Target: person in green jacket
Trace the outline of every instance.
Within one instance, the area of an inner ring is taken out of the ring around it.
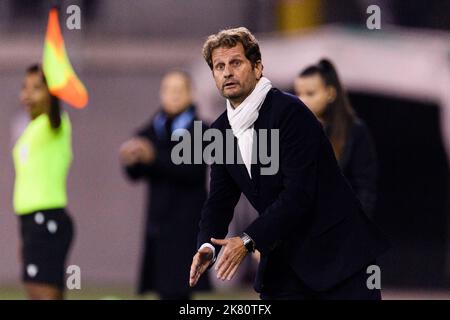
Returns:
[[[21,241],[22,277],[27,295],[29,299],[63,299],[65,285],[64,280],[66,259],[73,237],[73,223],[66,210],[67,203],[66,180],[72,159],[71,136],[71,124],[68,114],[61,111],[59,99],[49,92],[43,72],[40,65],[33,65],[27,69],[20,95],[20,99],[30,117],[30,122],[17,141],[13,149],[13,159],[15,170],[15,180],[13,202],[14,209],[20,220]]]

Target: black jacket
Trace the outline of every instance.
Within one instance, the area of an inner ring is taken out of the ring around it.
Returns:
[[[170,131],[161,137],[156,133],[153,120],[137,132],[137,136],[145,137],[154,143],[156,151],[156,161],[151,165],[139,164],[125,168],[128,177],[133,180],[143,179],[148,185],[147,198],[148,205],[145,238],[145,248],[142,263],[139,287],[139,292],[143,293],[150,290],[154,290],[164,295],[183,294],[189,292],[189,271],[193,256],[196,251],[196,239],[201,210],[206,198],[206,164],[187,164],[175,165],[171,159],[171,150],[177,141],[170,141]],[[196,289],[209,289],[208,278],[204,277]],[[187,129],[193,137],[193,121]],[[203,126],[203,131],[208,127]]]
[[[212,164],[211,169],[210,193],[202,211],[198,244],[209,242],[211,237],[220,238],[226,237],[228,226],[233,216],[233,211],[242,191],[260,216],[244,230],[256,242],[256,247],[262,254],[254,289],[260,291],[268,283],[276,281],[277,273],[269,272],[268,264],[272,270],[280,269],[277,265],[289,265],[300,279],[311,288],[318,291],[328,289],[359,271],[388,248],[388,243],[362,211],[361,205],[341,171],[335,158],[334,153],[322,127],[308,108],[296,97],[272,88],[259,111],[259,116],[254,125],[255,130],[262,129],[279,129],[280,143],[280,169],[275,175],[260,175],[261,162],[251,166],[252,178],[251,180],[243,164]],[[225,111],[211,126],[223,132],[230,127]],[[217,254],[221,247],[216,247]]]
[[[374,143],[370,134],[369,130],[363,121],[356,117],[347,138],[342,157],[339,164],[344,175],[348,180],[360,201],[365,212],[369,217],[373,217],[373,212],[375,208],[377,188],[377,158]]]

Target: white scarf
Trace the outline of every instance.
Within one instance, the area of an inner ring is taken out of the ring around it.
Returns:
[[[272,87],[271,81],[264,77],[260,78],[260,79],[251,93],[237,108],[233,108],[229,100],[227,100],[227,116],[234,135],[237,139],[240,152],[242,156],[242,159],[246,167],[250,177],[251,177],[251,164],[252,156],[253,134],[254,130],[253,126],[259,115],[259,111],[264,101],[267,94]]]

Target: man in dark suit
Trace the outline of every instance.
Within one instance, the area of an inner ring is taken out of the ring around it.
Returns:
[[[232,130],[244,164],[212,164],[209,196],[203,207],[198,238],[199,249],[193,259],[190,272],[190,285],[195,286],[202,273],[215,263],[218,279],[230,280],[247,254],[257,249],[262,255],[255,283],[255,289],[264,299],[381,299],[380,289],[368,289],[366,269],[388,248],[387,242],[377,229],[363,213],[359,202],[339,168],[331,146],[320,124],[306,106],[296,97],[273,88],[268,79],[262,76],[263,67],[258,42],[246,28],[236,28],[222,31],[209,37],[203,48],[203,54],[212,71],[218,89],[227,100],[227,109],[211,126],[221,131]],[[271,174],[263,174],[264,165],[259,161],[249,163],[249,151],[254,147],[251,134],[262,129],[279,131],[279,141],[266,146],[271,154],[279,146],[279,169]],[[242,191],[258,212],[260,216],[250,224],[240,236],[225,238],[236,204]],[[222,254],[216,263],[216,256],[222,247]]]

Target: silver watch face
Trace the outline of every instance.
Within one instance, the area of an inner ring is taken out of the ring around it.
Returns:
[[[253,242],[252,241],[251,238],[247,236],[243,236],[242,238],[244,245],[246,248],[248,252],[252,252],[253,250],[253,246],[250,247],[249,244]]]

